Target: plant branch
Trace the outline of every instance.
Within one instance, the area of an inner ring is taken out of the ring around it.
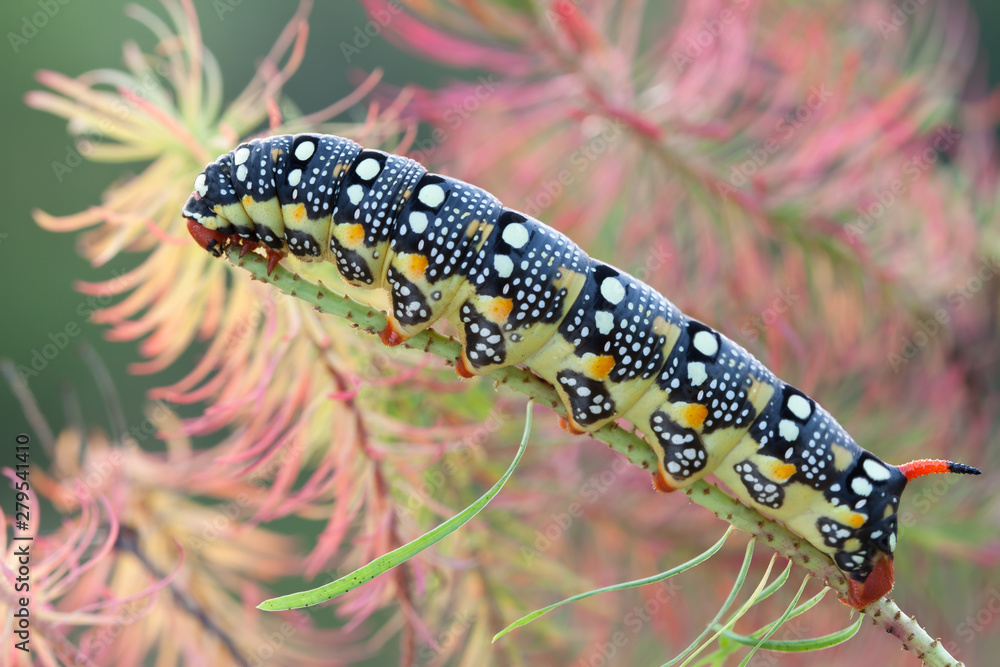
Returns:
[[[719,488],[704,481],[699,481],[682,490],[690,499],[737,528],[755,537],[814,576],[842,596],[847,590],[847,577],[828,556],[780,524],[732,498]],[[280,266],[268,277],[266,270],[267,261],[255,252],[239,258],[239,246],[230,246],[226,252],[230,263],[249,272],[253,279],[273,285],[284,293],[316,307],[319,311],[345,319],[361,330],[375,334],[386,326],[386,316],[380,311],[335,293],[321,283],[312,283]],[[929,667],[959,667],[964,665],[948,653],[939,640],[934,639],[912,618],[903,613],[890,598],[883,598],[863,610],[873,621],[902,642],[903,648],[913,653]],[[491,379],[550,407],[558,414],[565,415],[563,404],[552,386],[525,368],[510,366],[487,373]],[[646,470],[656,469],[656,457],[644,440],[612,423],[590,434],[624,456],[632,463]],[[436,355],[453,364],[462,350],[459,342],[427,329],[405,342],[406,346]]]

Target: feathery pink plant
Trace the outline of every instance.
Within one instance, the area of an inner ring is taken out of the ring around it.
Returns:
[[[148,360],[131,370],[150,373],[170,366],[191,344],[207,341],[203,359],[183,380],[157,391],[154,398],[205,407],[200,416],[160,427],[169,451],[162,457],[128,449],[105,490],[115,522],[130,527],[132,554],[118,545],[72,609],[135,596],[160,581],[136,625],[158,633],[156,648],[128,631],[111,649],[86,654],[99,665],[162,650],[183,660],[249,658],[271,626],[252,609],[263,596],[254,583],[282,576],[328,577],[385,553],[461,507],[498,476],[501,439],[512,445],[519,430],[517,402],[484,384],[460,384],[442,364],[386,350],[336,320],[241,276],[188,241],[178,212],[201,165],[256,132],[328,131],[401,153],[489,189],[504,201],[566,232],[600,258],[632,270],[692,315],[710,321],[829,407],[867,447],[894,461],[936,453],[980,463],[997,419],[996,280],[966,297],[962,289],[996,250],[995,95],[975,104],[961,98],[974,51],[971,20],[957,8],[928,9],[914,18],[931,36],[917,43],[912,28],[886,31],[884,3],[867,0],[844,7],[744,0],[679,3],[677,7],[621,0],[463,3],[362,0],[373,16],[391,16],[382,34],[429,61],[489,71],[477,81],[431,90],[389,90],[374,73],[347,99],[301,118],[280,118],[281,88],[305,56],[308,3],[301,6],[245,90],[224,107],[219,66],[206,49],[190,1],[162,0],[173,27],[145,9],[128,10],[161,40],[153,55],[126,44],[126,72],[100,70],[75,79],[44,71],[27,103],[69,119],[71,133],[101,127],[108,140],[94,147],[93,159],[152,161],[137,177],[109,189],[99,206],[71,217],[35,216],[52,231],[82,231],[82,253],[98,266],[122,252],[148,253],[140,267],[113,282],[79,285],[82,292],[124,295],[94,317],[117,340],[140,340]],[[580,590],[654,572],[714,542],[724,525],[674,498],[648,494],[648,476],[586,440],[574,440],[540,419],[533,449],[489,513],[420,557],[337,601],[338,631],[320,632],[296,624],[296,643],[274,648],[278,661],[353,662],[402,633],[402,664],[477,663],[598,664],[610,642],[621,665],[665,658],[697,634],[725,594],[742,548],[730,547],[675,587],[609,596],[570,608],[491,649],[490,636],[519,614]],[[942,608],[937,629],[966,612],[972,583],[942,603],[947,579],[928,571],[931,557],[996,565],[996,539],[958,539],[944,524],[981,528],[997,506],[996,485],[978,481],[974,491],[955,485],[904,528],[898,592],[922,609]],[[864,635],[837,649],[837,662],[893,664],[894,644]],[[258,525],[297,516],[323,528],[314,548],[301,558],[294,543]],[[345,287],[332,267],[289,260],[290,269],[379,308],[386,300]],[[843,626],[843,608],[830,602],[787,631],[811,637]],[[361,124],[332,124],[330,120],[374,91],[378,100]],[[949,321],[909,358],[919,327],[943,308]],[[194,496],[214,499],[239,512],[221,531],[204,533],[219,512]],[[84,472],[68,462],[48,485],[54,499]],[[748,624],[771,622],[778,605],[750,613]],[[100,639],[96,625],[78,645],[88,652]],[[338,652],[308,652],[328,640]],[[107,455],[89,439],[87,457]],[[216,443],[199,450],[192,436]]]

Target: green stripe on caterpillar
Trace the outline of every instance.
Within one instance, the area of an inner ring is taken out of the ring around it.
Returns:
[[[467,378],[512,364],[524,364],[555,387],[567,410],[563,426],[574,433],[590,432],[619,417],[631,421],[655,451],[659,462],[653,485],[663,492],[682,488],[713,472],[744,502],[777,519],[834,559],[850,580],[847,603],[861,609],[891,590],[900,496],[908,481],[924,474],[946,472],[980,474],[975,468],[945,461],[919,461],[894,467],[857,445],[831,415],[807,395],[779,379],[739,345],[703,323],[688,318],[658,292],[623,271],[589,257],[567,237],[533,218],[505,207],[490,193],[459,180],[431,173],[409,158],[368,149],[337,136],[305,134],[267,137],[246,142],[205,167],[183,211],[191,235],[202,247],[218,256],[227,244],[241,244],[243,253],[263,247],[271,269],[287,252],[305,260],[333,262],[346,282],[359,287],[390,290],[392,304],[381,340],[396,346],[444,317],[455,325],[464,348],[455,368]]]

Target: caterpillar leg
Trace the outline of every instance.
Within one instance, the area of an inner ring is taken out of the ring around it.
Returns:
[[[461,377],[467,379],[475,378],[475,374],[470,368],[465,358],[464,350],[456,360],[455,365],[456,373]]]
[[[267,247],[266,253],[267,257],[267,274],[269,275],[273,272],[279,261],[285,257],[286,253],[277,251]]]
[[[231,237],[216,230],[211,230],[201,225],[194,219],[188,217],[187,224],[187,228],[189,233],[199,246],[206,250],[216,257],[221,256],[223,248]]]
[[[382,343],[388,347],[394,347],[406,341],[407,339],[398,329],[394,324],[392,319],[390,316],[384,329],[380,332],[379,336]]]
[[[260,243],[245,239],[242,244],[240,253],[239,257],[242,259],[247,254],[256,250],[260,245]]]
[[[565,431],[573,435],[582,435],[588,433],[573,422],[571,418],[560,416],[558,420],[559,426]]]
[[[658,462],[658,469],[652,476],[652,482],[655,490],[661,493],[672,493],[678,489],[670,481],[669,477],[663,469],[662,462]]]

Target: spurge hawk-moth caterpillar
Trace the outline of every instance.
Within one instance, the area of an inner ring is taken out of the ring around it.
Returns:
[[[555,387],[567,410],[564,427],[574,432],[592,431],[621,416],[635,425],[658,455],[655,485],[664,492],[684,487],[713,471],[744,502],[777,519],[834,559],[849,578],[848,604],[862,609],[892,589],[899,499],[908,481],[931,472],[980,473],[974,468],[953,462],[924,460],[894,467],[859,446],[830,414],[803,392],[777,378],[741,346],[699,321],[688,318],[654,289],[619,269],[589,257],[569,238],[535,219],[505,207],[490,193],[457,179],[431,173],[409,158],[363,148],[351,140],[330,135],[298,134],[250,140],[206,166],[183,210],[192,237],[217,257],[225,245],[241,243],[245,252],[264,246],[270,270],[288,251],[301,259],[333,262],[346,282],[362,288],[389,288],[392,306],[381,341],[396,346],[444,317],[456,325],[464,349],[456,364],[459,375],[470,377],[509,365],[523,364]]]

